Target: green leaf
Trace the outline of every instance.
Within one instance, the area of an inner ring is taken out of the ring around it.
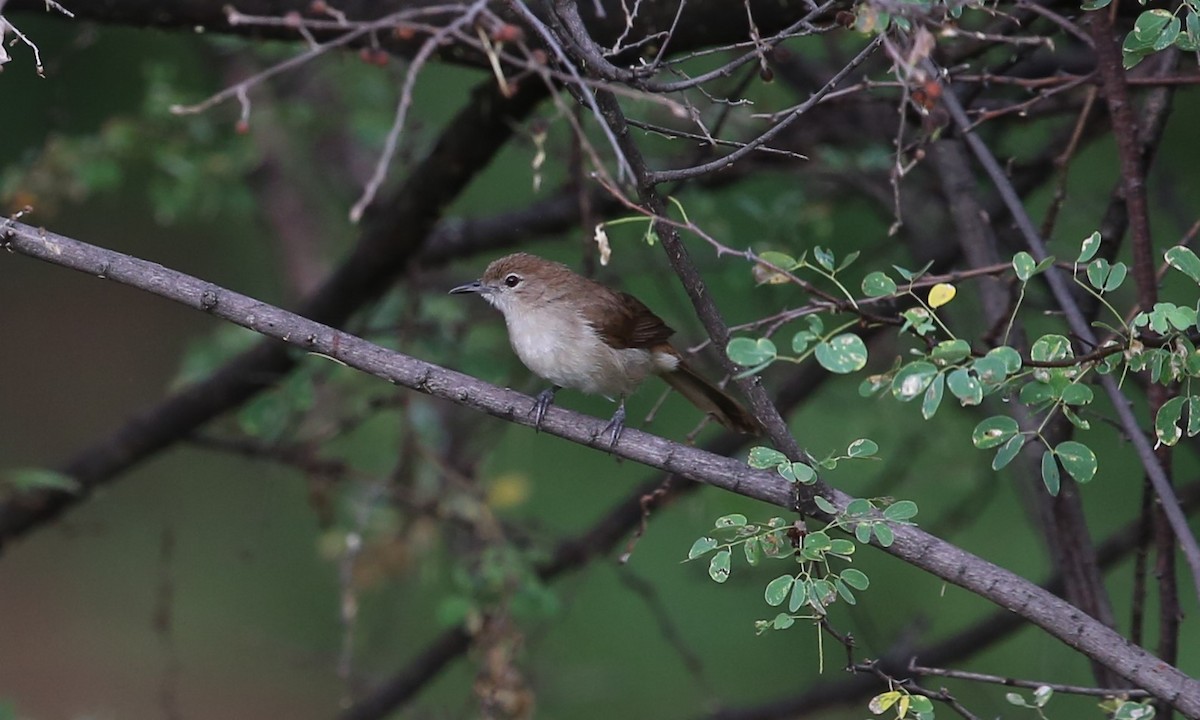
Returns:
[[[825,579],[820,579],[813,582],[810,592],[810,596],[815,599],[820,605],[825,606],[833,602],[836,596],[836,591],[832,583]]]
[[[852,458],[864,458],[874,456],[878,451],[878,444],[871,440],[866,438],[854,440],[847,448],[847,455]]]
[[[848,605],[856,605],[856,599],[850,588],[839,578],[835,578],[833,584],[838,594]]]
[[[44,468],[21,468],[8,471],[4,479],[5,483],[18,492],[30,492],[42,490],[55,490],[75,494],[83,488],[76,479],[68,475]]]
[[[717,547],[718,541],[714,538],[705,536],[697,539],[693,544],[688,553],[688,560],[695,559],[711,551]]]
[[[966,406],[978,405],[982,402],[983,394],[982,384],[964,368],[957,368],[948,375],[947,380],[948,389],[959,399],[961,405]]]
[[[1036,406],[1055,399],[1055,390],[1050,384],[1038,381],[1031,381],[1023,385],[1019,393],[1019,399],[1021,403],[1030,406]]]
[[[1189,248],[1182,246],[1175,246],[1165,251],[1164,258],[1170,266],[1183,273],[1196,282],[1200,284],[1200,258]]]
[[[853,333],[844,333],[816,346],[815,355],[820,365],[831,372],[839,374],[846,374],[860,370],[867,364],[868,352],[863,340]]]
[[[743,543],[744,554],[748,565],[753,566],[757,566],[760,562],[763,555],[759,539],[755,537],[751,537]]]
[[[795,333],[792,340],[792,349],[795,354],[799,355],[804,353],[812,342],[818,339],[818,336],[806,330],[802,330]]]
[[[1090,423],[1071,410],[1069,406],[1063,405],[1061,409],[1065,417],[1076,427],[1085,431],[1090,429]]]
[[[910,705],[910,710],[919,716],[914,720],[932,720],[934,708],[932,700],[928,697],[917,695],[909,695]],[[922,714],[925,714],[929,717],[918,717]]]
[[[930,332],[936,329],[929,311],[922,307],[914,307],[903,311],[901,314],[905,321],[901,329],[901,333],[911,328],[917,335],[923,337]]]
[[[837,514],[837,507],[827,499],[819,495],[814,495],[813,500],[814,504],[823,512],[832,515]]]
[[[847,503],[846,515],[850,517],[862,517],[869,514],[872,510],[872,505],[868,500],[861,498],[856,498]]]
[[[894,542],[894,533],[888,525],[878,524],[873,526],[873,530],[880,546],[886,548],[891,546]]]
[[[1086,266],[1086,274],[1090,283],[1098,290],[1103,290],[1104,285],[1111,271],[1111,266],[1108,260],[1104,258],[1098,258]]]
[[[1122,262],[1118,262],[1112,265],[1112,266],[1102,289],[1105,292],[1111,292],[1119,288],[1126,278],[1128,271],[1127,266]]]
[[[785,613],[779,613],[771,622],[772,627],[777,630],[782,630],[790,628],[795,623],[795,619]]]
[[[992,469],[997,471],[1003,468],[1013,460],[1019,452],[1027,440],[1027,436],[1022,434],[1018,434],[1009,439],[997,452],[992,463]]]
[[[1163,404],[1156,415],[1154,426],[1157,439],[1163,445],[1172,446],[1184,435],[1179,423],[1187,398],[1183,396],[1177,396],[1170,399]]]
[[[1112,0],[1085,0],[1081,6],[1083,10],[1091,11],[1105,8],[1110,4]]]
[[[998,385],[1004,381],[1007,375],[1007,369],[1003,361],[996,357],[986,356],[973,361],[971,368],[982,383],[992,386]]]
[[[1031,349],[1031,359],[1037,362],[1052,362],[1067,359],[1073,357],[1073,352],[1069,341],[1065,336],[1054,334],[1048,334],[1039,338],[1033,345]]]
[[[1032,276],[1037,263],[1032,256],[1027,252],[1022,251],[1017,253],[1013,258],[1012,265],[1017,278],[1023,283],[1028,281]]]
[[[1193,437],[1200,433],[1200,397],[1196,396],[1188,396],[1187,401],[1187,411],[1188,415],[1187,432],[1187,437]]]
[[[804,484],[810,484],[816,481],[816,472],[812,467],[802,462],[798,462],[790,463],[786,462],[781,464],[777,467],[779,474],[787,480],[791,482],[798,482]]]
[[[710,562],[709,569],[709,574],[711,579],[718,583],[724,583],[728,578],[730,574],[731,558],[731,552],[727,547],[715,554]]]
[[[758,260],[785,271],[790,271],[795,269],[798,264],[794,258],[787,254],[775,251],[766,251],[758,254]],[[773,272],[772,268],[768,267],[766,270]]]
[[[1079,483],[1086,483],[1094,477],[1098,464],[1095,454],[1088,446],[1076,441],[1064,441],[1055,448],[1055,452],[1064,469]]]
[[[944,366],[956,363],[970,356],[971,349],[969,344],[966,340],[956,339],[954,340],[948,340],[939,343],[931,350],[930,357],[936,364]]]
[[[1079,383],[1074,383],[1064,387],[1061,393],[1061,400],[1068,405],[1085,405],[1091,403],[1094,398],[1094,394],[1091,388],[1087,385]]]
[[[788,463],[789,459],[785,454],[772,448],[761,446],[751,447],[748,457],[748,464],[751,468],[760,469],[772,468],[784,463]]]
[[[842,538],[836,538],[831,541],[830,553],[848,558],[851,555],[856,551],[856,546],[852,541]]]
[[[915,502],[908,500],[900,500],[890,505],[883,510],[884,517],[890,521],[897,522],[905,522],[918,515],[918,507]]]
[[[798,581],[793,586],[789,602],[789,610],[792,612],[798,612],[806,603],[810,593],[810,585],[809,581]]]
[[[923,361],[915,361],[903,367],[898,371],[892,382],[892,391],[894,396],[901,401],[910,401],[923,393],[938,371],[937,367],[931,363]]]
[[[932,267],[933,261],[929,261],[922,267],[918,270],[914,271],[910,271],[897,265],[893,265],[893,268],[910,283],[921,277]]]
[[[858,384],[858,397],[869,397],[876,395],[885,390],[892,384],[892,379],[887,376],[872,376],[863,380],[863,382]]]
[[[999,446],[1007,442],[1020,431],[1017,421],[1009,416],[998,415],[987,418],[979,423],[972,432],[972,440],[975,447],[979,449],[988,449]]]
[[[832,539],[828,534],[819,530],[811,532],[804,536],[802,545],[803,549],[818,552],[823,552],[828,550],[832,545]]]
[[[815,246],[813,250],[813,254],[819,265],[828,271],[833,271],[835,262],[835,257],[832,251],[820,246]]]
[[[1022,359],[1018,351],[1011,347],[1007,346],[1000,346],[989,351],[985,356],[989,358],[993,357],[1002,361],[1008,374],[1013,374],[1019,371],[1022,366]]]
[[[1156,51],[1161,51],[1172,45],[1180,35],[1182,24],[1178,16],[1172,15],[1170,20],[1153,42],[1152,48]]]
[[[1185,28],[1187,29],[1177,38],[1176,43],[1177,47],[1185,52],[1195,52],[1200,50],[1200,15],[1197,14],[1196,7],[1196,3],[1192,2],[1186,13]]]
[[[777,356],[777,350],[775,345],[769,338],[761,338],[755,339],[742,337],[731,340],[726,349],[727,356],[736,364],[747,367],[756,366],[772,362]]]
[[[764,598],[769,606],[776,607],[782,604],[786,600],[796,581],[795,577],[791,575],[782,575],[769,582],[765,589]]]
[[[923,418],[927,420],[931,419],[937,411],[944,396],[945,378],[944,374],[940,373],[932,380],[925,393],[921,410]]]
[[[1196,323],[1197,317],[1197,312],[1194,308],[1177,306],[1170,303],[1160,303],[1155,306],[1164,305],[1163,313],[1169,324],[1179,331],[1187,331]]]
[[[862,292],[868,297],[879,297],[891,295],[897,292],[897,288],[896,283],[886,274],[879,271],[874,271],[865,276],[862,282]]]
[[[854,568],[847,568],[841,572],[841,579],[849,586],[860,591],[868,589],[869,585],[869,579],[866,574]]]
[[[840,272],[850,266],[860,255],[860,251],[853,251],[844,258],[838,266],[836,272]]]
[[[872,533],[872,524],[860,523],[854,527],[854,533],[857,540],[861,543],[865,544],[870,542]]]
[[[742,527],[746,525],[748,521],[745,515],[739,513],[735,513],[719,517],[714,523],[714,527],[720,529],[734,527]]]
[[[1163,9],[1154,9],[1142,13],[1135,22],[1133,33],[1138,40],[1145,43],[1153,43],[1163,32],[1174,17],[1171,12]]]
[[[1060,490],[1060,475],[1053,451],[1048,449],[1042,454],[1041,465],[1041,473],[1044,485],[1051,496],[1057,496]]]

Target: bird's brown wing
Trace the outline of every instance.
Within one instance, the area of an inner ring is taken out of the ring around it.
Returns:
[[[650,348],[665,344],[674,331],[640,301],[626,292],[610,291],[596,294],[596,301],[587,305],[584,310],[584,316],[608,345],[614,348]]]

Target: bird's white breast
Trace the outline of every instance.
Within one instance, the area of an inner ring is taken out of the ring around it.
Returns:
[[[624,397],[634,390],[648,374],[673,370],[678,363],[678,358],[671,354],[636,348],[615,349],[608,346],[590,324],[578,312],[572,312],[561,305],[549,305],[523,310],[503,302],[505,298],[498,298],[496,305],[504,314],[512,347],[520,359],[532,372],[556,385],[614,398]]]

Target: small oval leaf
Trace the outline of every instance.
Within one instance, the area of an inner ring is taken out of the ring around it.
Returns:
[[[791,591],[796,579],[791,575],[782,575],[769,582],[765,588],[764,597],[765,601],[772,607],[776,607],[780,605],[787,599],[788,595]]]
[[[928,297],[928,303],[930,307],[935,309],[944,305],[953,300],[956,294],[956,289],[953,285],[946,283],[938,283],[931,288]]]
[[[1074,480],[1080,483],[1086,483],[1093,478],[1097,470],[1098,463],[1094,453],[1088,446],[1076,441],[1064,441],[1055,448],[1055,453],[1063,467]]]
[[[718,583],[724,583],[728,578],[730,574],[731,560],[731,554],[730,550],[726,548],[715,554],[710,562],[709,569],[709,574],[711,579]]]
[[[871,440],[866,438],[862,438],[854,441],[847,447],[847,455],[852,458],[864,458],[874,456],[878,451],[878,444]]]
[[[931,363],[924,361],[915,361],[901,368],[897,373],[892,382],[892,391],[894,396],[901,401],[910,401],[923,393],[938,371],[937,367]]]
[[[777,348],[769,338],[760,338],[756,339],[741,337],[730,341],[726,349],[727,356],[736,364],[747,367],[755,366],[772,361],[777,357]]]
[[[1175,246],[1165,251],[1164,258],[1170,266],[1183,273],[1196,282],[1200,284],[1200,260],[1192,250],[1183,246]]]
[[[868,297],[881,297],[894,294],[897,290],[897,285],[889,276],[882,272],[876,271],[865,276],[862,282],[862,291]]]
[[[1036,267],[1036,262],[1032,256],[1027,252],[1023,251],[1018,253],[1013,257],[1012,264],[1017,278],[1022,282],[1027,282],[1032,276]]]
[[[928,387],[925,393],[921,410],[923,418],[927,420],[931,419],[937,411],[944,396],[945,378],[944,374],[939,373],[933,380]]]
[[[1013,460],[1019,452],[1027,440],[1027,436],[1022,434],[1018,434],[1009,439],[997,452],[992,463],[992,469],[997,471],[1003,468]]]
[[[1093,232],[1091,235],[1083,240],[1080,253],[1076,262],[1084,263],[1089,262],[1094,257],[1101,245],[1102,238],[1099,232]]]
[[[947,376],[947,385],[950,390],[959,400],[962,406],[973,406],[981,403],[983,396],[983,387],[977,378],[964,368],[957,368]]]
[[[1158,442],[1164,445],[1172,446],[1182,437],[1183,431],[1179,426],[1185,404],[1188,399],[1184,396],[1177,396],[1170,399],[1161,406],[1156,416],[1154,426]]]
[[[763,469],[775,467],[780,464],[790,462],[785,454],[775,449],[762,446],[751,447],[748,457],[748,465],[753,468],[758,469]]]
[[[862,369],[866,365],[868,358],[868,353],[865,343],[856,335],[852,333],[843,333],[825,342],[819,344],[816,348],[815,355],[820,365],[831,372],[839,374],[848,374]]]
[[[1041,475],[1045,486],[1050,495],[1057,496],[1060,489],[1060,475],[1054,453],[1050,450],[1046,450],[1043,454],[1041,462]]]
[[[711,551],[717,547],[718,541],[711,537],[701,537],[696,540],[689,551],[688,556],[689,560],[695,559]]]
[[[1000,416],[988,417],[979,423],[972,432],[972,441],[976,448],[983,449],[988,449],[1002,445],[1018,433],[1020,429],[1016,420],[1008,416]]]

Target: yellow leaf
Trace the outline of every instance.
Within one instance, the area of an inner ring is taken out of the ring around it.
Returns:
[[[928,297],[928,303],[931,308],[937,308],[950,302],[956,296],[956,289],[953,285],[945,283],[940,283],[933,286],[930,291]]]

